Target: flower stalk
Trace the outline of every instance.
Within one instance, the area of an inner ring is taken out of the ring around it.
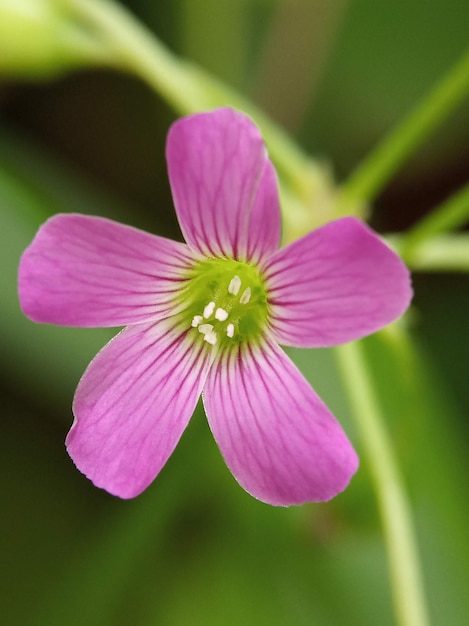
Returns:
[[[455,233],[453,234],[445,234],[421,241],[417,246],[412,247],[411,251],[407,251],[405,241],[400,236],[394,235],[387,239],[396,250],[402,250],[402,255],[406,263],[410,269],[418,271],[431,272],[461,272],[465,273],[469,272],[469,234],[465,233]]]
[[[145,81],[177,111],[183,115],[196,113],[209,109],[226,105],[240,109],[255,119],[268,143],[270,151],[277,165],[292,184],[299,190],[304,189],[308,179],[314,174],[312,161],[306,155],[288,136],[285,132],[249,101],[236,91],[201,68],[177,57],[139,22],[120,6],[107,0],[63,0],[69,8],[92,31],[99,35],[115,53],[114,64],[122,69],[130,71]],[[304,175],[308,170],[308,178]]]
[[[61,0],[1,0],[0,5],[0,75],[32,80],[44,80],[67,72],[74,68],[92,65],[108,65],[112,58],[105,44],[84,28],[75,20],[71,19]]]
[[[411,260],[418,255],[419,251],[424,244],[434,242],[439,235],[446,233],[463,225],[469,220],[469,182],[464,187],[436,208],[421,220],[412,228],[403,235],[400,250],[401,254],[405,260]]]
[[[410,506],[391,441],[384,425],[385,419],[376,396],[373,383],[361,342],[353,342],[337,348],[336,353],[345,388],[348,394],[355,420],[359,427],[364,452],[367,458],[377,497],[387,548],[390,576],[397,619],[400,626],[429,626]]]
[[[112,60],[109,65],[137,76],[145,82],[180,114],[191,114],[223,106],[230,106],[247,113],[260,128],[278,172],[283,216],[283,242],[287,243],[340,216],[336,212],[336,188],[328,171],[306,155],[281,127],[276,124],[261,110],[237,91],[199,67],[176,56],[150,32],[124,9],[110,0],[62,0],[73,17],[77,20],[109,49]],[[363,204],[350,202],[348,214],[364,218]]]
[[[469,49],[450,70],[397,127],[392,130],[388,136],[358,167],[348,180],[342,186],[342,211],[348,214],[348,206],[359,201],[366,201],[371,202],[380,192],[402,166],[423,142],[457,107],[469,93]]]

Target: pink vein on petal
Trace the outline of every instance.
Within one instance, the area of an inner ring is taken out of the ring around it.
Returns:
[[[43,225],[20,261],[19,286],[20,302],[25,313],[35,321],[71,326],[117,326],[148,321],[174,313],[174,296],[180,290],[185,271],[193,261],[193,255],[186,245],[160,237],[102,218],[63,213],[52,218]]]
[[[125,329],[100,352],[87,369],[78,387],[74,402],[75,422],[67,438],[68,451],[78,468],[98,486],[123,498],[135,497],[152,482],[174,449],[194,410],[212,360],[211,352],[199,343],[195,345],[183,334],[172,329],[165,323],[143,324]]]
[[[278,342],[282,344],[303,347],[322,347],[335,345],[360,338],[378,330],[398,318],[408,308],[412,294],[409,272],[399,257],[366,226],[354,218],[343,218],[316,230],[276,252],[267,264],[265,274],[268,289],[273,331]]]
[[[176,209],[183,234],[188,244],[204,254],[237,258],[244,260],[256,260],[274,251],[278,246],[280,235],[280,213],[275,173],[269,160],[259,131],[248,117],[230,109],[220,109],[213,112],[194,115],[177,121],[172,127],[168,136],[167,149],[168,170]]]
[[[261,348],[242,347],[239,354],[227,356],[214,366],[209,373],[203,395],[207,416],[213,433],[228,466],[243,488],[257,498],[268,503],[283,506],[330,499],[345,488],[358,465],[357,457],[339,424],[286,355],[273,343],[268,342]]]

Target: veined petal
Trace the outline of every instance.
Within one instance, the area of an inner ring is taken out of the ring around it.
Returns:
[[[59,214],[47,221],[41,228],[21,259],[19,274],[19,295],[22,308],[26,315],[35,321],[70,326],[118,326],[147,321],[174,313],[174,296],[181,287],[181,274],[191,261],[191,253],[187,245],[149,234],[107,219],[75,214]]]
[[[358,339],[376,331],[398,318],[408,308],[412,295],[409,271],[397,255],[370,229],[355,218],[343,218],[319,228],[275,253],[265,271],[272,317],[272,328],[279,343],[299,347],[322,347],[335,345]]]
[[[73,408],[75,420],[66,441],[68,451],[77,467],[96,485],[121,498],[131,498],[142,492],[155,478],[173,451],[193,413],[210,365],[210,352],[200,345],[196,346],[179,333],[169,328],[166,322],[155,324],[143,324],[125,329],[100,352],[91,363],[82,378],[76,392]]]
[[[271,254],[278,249],[281,229],[280,208],[277,177],[273,164],[267,159],[263,174],[259,184],[252,209],[249,215],[248,236],[243,245],[241,256],[255,263],[259,263],[262,258]]]
[[[244,346],[237,350],[227,351],[209,373],[203,395],[204,404],[211,429],[228,466],[241,486],[256,498],[270,504],[283,506],[330,499],[346,487],[358,466],[357,456],[339,424],[294,365],[278,346],[272,343],[257,349]]]
[[[176,122],[169,132],[167,144],[167,158],[170,182],[181,229],[188,244],[204,254],[215,256],[227,256],[242,260],[258,260],[264,255],[272,253],[279,246],[280,232],[280,213],[275,173],[269,159],[259,131],[250,118],[229,108],[225,108],[184,118]]]

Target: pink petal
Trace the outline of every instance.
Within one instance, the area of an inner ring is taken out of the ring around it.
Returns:
[[[190,250],[186,245],[148,234],[139,230],[106,219],[75,214],[60,214],[50,219],[41,228],[21,259],[19,274],[19,296],[24,313],[35,321],[70,326],[117,326],[146,321],[174,313],[174,295],[181,287],[181,273],[190,263]]]
[[[127,328],[109,343],[92,361],[81,380],[74,399],[75,420],[66,442],[69,453],[76,465],[95,485],[123,498],[131,498],[142,492],[155,478],[175,448],[194,410],[204,382],[210,362],[210,352],[202,346],[195,347],[183,336],[168,327],[167,322],[155,325],[145,324]]]
[[[231,109],[226,108],[184,118],[173,124],[168,137],[167,154],[169,174],[175,205],[182,231],[187,242],[202,253],[214,256],[225,256],[255,261],[277,249],[280,237],[280,213],[275,172],[269,160],[259,131],[249,117]]]
[[[256,498],[270,504],[286,506],[330,499],[346,487],[358,466],[358,459],[352,447],[338,423],[290,360],[277,345],[273,344],[255,349],[245,346],[225,353],[219,364],[210,371],[203,394],[204,405],[212,431],[228,466],[241,486]]]
[[[335,345],[357,339],[374,332],[398,318],[408,308],[412,295],[409,272],[398,256],[390,249],[366,226],[354,218],[342,218],[312,232],[275,253],[265,271],[271,305],[272,325],[278,343],[301,347],[322,347]]]

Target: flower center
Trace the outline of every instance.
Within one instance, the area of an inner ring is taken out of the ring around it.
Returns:
[[[255,266],[247,263],[225,258],[217,258],[198,262],[192,269],[187,286],[181,295],[184,303],[184,318],[188,328],[193,328],[195,333],[210,345],[225,345],[236,342],[257,340],[263,333],[268,322],[268,309],[266,291],[263,279]]]

